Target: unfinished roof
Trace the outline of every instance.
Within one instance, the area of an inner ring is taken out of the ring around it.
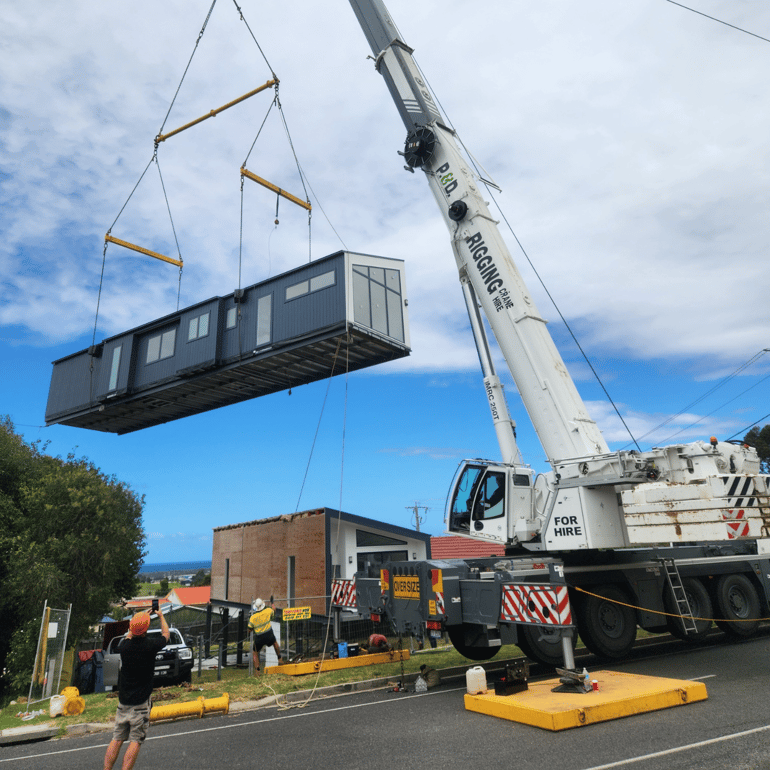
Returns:
[[[123,434],[407,356],[410,352],[403,261],[340,251],[272,279],[221,297],[216,297],[108,339],[97,345],[54,362],[45,422]]]

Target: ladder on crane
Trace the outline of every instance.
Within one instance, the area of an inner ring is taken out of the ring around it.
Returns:
[[[697,628],[676,562],[672,559],[661,559],[668,584],[671,590],[676,610],[681,620],[683,630],[685,634],[693,633],[697,633]]]

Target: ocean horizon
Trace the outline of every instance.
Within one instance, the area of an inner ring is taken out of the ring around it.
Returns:
[[[142,564],[139,570],[139,574],[162,572],[185,572],[194,573],[201,569],[208,571],[211,569],[212,561],[210,560],[195,560],[175,562],[166,562],[148,563]]]

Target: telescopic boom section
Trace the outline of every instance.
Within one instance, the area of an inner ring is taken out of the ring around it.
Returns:
[[[465,161],[453,132],[442,123],[442,117],[412,57],[412,50],[402,40],[382,0],[349,0],[373,51],[377,68],[384,78],[408,131],[404,154],[408,169],[420,168],[424,171],[451,235],[453,249],[461,279],[469,281],[501,349],[534,427],[551,463],[565,459],[608,453],[609,449],[597,426],[592,420],[532,299],[477,185],[477,177]],[[505,457],[511,448],[501,447]]]

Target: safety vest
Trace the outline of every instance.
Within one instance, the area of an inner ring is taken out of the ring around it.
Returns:
[[[271,607],[265,607],[264,609],[253,614],[250,618],[248,624],[249,628],[253,630],[255,634],[261,634],[267,632],[271,627],[271,623],[274,613]]]

